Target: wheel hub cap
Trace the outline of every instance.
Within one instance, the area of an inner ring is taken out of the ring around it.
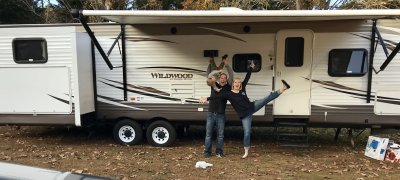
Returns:
[[[152,139],[158,144],[162,144],[166,143],[169,139],[169,133],[167,129],[163,127],[158,127],[154,129],[152,133]]]
[[[119,130],[118,136],[119,134],[119,139],[123,142],[127,143],[132,142],[135,138],[135,129],[134,131],[133,127],[126,125],[127,126],[122,126]]]

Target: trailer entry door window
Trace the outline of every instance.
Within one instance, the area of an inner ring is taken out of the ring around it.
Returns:
[[[233,57],[233,70],[236,72],[247,72],[248,69],[251,62],[252,61],[254,62],[255,66],[255,67],[252,72],[259,72],[261,69],[261,55],[256,53],[250,53],[248,54],[235,54]]]
[[[18,38],[13,40],[12,45],[13,43],[13,49],[14,61],[17,63],[46,63],[48,58],[47,49],[47,44],[45,40],[40,38]]]
[[[329,52],[329,57],[328,74],[331,76],[341,76],[339,77],[348,76],[362,76],[366,74],[368,70],[367,51],[366,49],[334,49]]]
[[[285,41],[285,66],[290,67],[299,67],[303,66],[304,54],[304,38],[302,37],[287,37]]]

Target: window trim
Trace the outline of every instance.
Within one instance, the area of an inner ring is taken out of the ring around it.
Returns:
[[[14,62],[18,64],[43,64],[48,62],[48,55],[47,42],[45,38],[15,38],[12,40],[12,44],[13,58]],[[44,43],[44,47],[45,59],[39,60],[30,61],[28,60],[17,60],[16,57],[16,41],[29,41],[27,40],[33,41],[37,40],[45,42]]]
[[[369,70],[368,68],[369,64],[368,57],[368,50],[364,48],[341,48],[337,49],[332,49],[329,51],[328,60],[328,75],[332,77],[361,77],[367,75]],[[337,73],[332,73],[332,65],[331,67],[332,61],[332,51],[336,51],[335,50],[360,51],[364,51],[363,56],[364,66],[366,66],[367,67],[365,72],[363,73],[350,73],[352,74],[344,73],[341,74]]]

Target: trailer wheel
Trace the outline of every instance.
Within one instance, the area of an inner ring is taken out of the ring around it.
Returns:
[[[146,136],[148,143],[154,146],[162,147],[169,146],[173,143],[176,138],[176,131],[175,129],[169,122],[165,121],[156,121],[152,123],[151,123],[147,129]]]
[[[135,145],[139,143],[142,140],[143,136],[143,131],[140,125],[136,122],[132,120],[125,119],[120,121],[114,126],[113,133],[114,138],[118,143],[128,145]]]

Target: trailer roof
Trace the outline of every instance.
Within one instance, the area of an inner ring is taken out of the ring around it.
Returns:
[[[219,23],[242,22],[263,22],[286,21],[314,21],[337,20],[356,19],[360,20],[367,19],[383,19],[400,17],[400,9],[349,10],[243,10],[236,8],[222,8],[219,10],[85,10],[81,11],[83,16],[99,16],[112,21],[127,24],[169,24],[192,23]]]

